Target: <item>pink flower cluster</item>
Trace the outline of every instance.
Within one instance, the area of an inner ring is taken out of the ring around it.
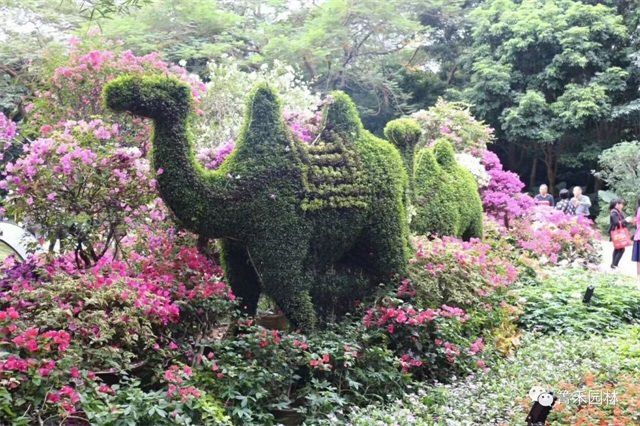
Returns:
[[[367,329],[375,327],[381,328],[385,328],[389,334],[394,334],[397,326],[407,326],[409,327],[420,326],[437,318],[454,318],[462,322],[468,320],[469,316],[462,309],[445,305],[438,309],[416,309],[410,305],[402,305],[398,307],[388,307],[382,306],[369,309],[366,313],[363,319],[363,323]]]
[[[411,261],[412,265],[421,266],[426,279],[435,279],[445,282],[456,277],[463,279],[471,279],[472,276],[477,278],[476,291],[479,296],[485,296],[499,288],[508,287],[518,279],[519,272],[515,265],[508,260],[496,254],[489,245],[475,238],[468,241],[464,241],[451,237],[445,237],[441,239],[428,239],[422,238],[417,241],[417,248],[415,256]],[[415,291],[410,282],[404,282],[399,291],[405,293]]]
[[[531,209],[535,205],[533,199],[529,196],[521,192],[524,186],[518,175],[512,172],[504,170],[502,165],[496,154],[487,150],[482,153],[481,161],[490,176],[490,181],[488,185],[480,189],[480,193],[483,203],[484,210],[491,218],[504,222],[507,227],[511,219],[521,216]]]
[[[63,330],[51,330],[41,333],[37,327],[31,327],[17,334],[10,340],[16,347],[31,352],[45,351],[46,352],[56,351],[60,353],[64,352],[69,348],[71,337],[69,333]],[[10,322],[0,329],[0,335],[3,339],[8,338],[18,330],[14,322]],[[7,310],[16,310],[12,307]]]
[[[197,160],[204,165],[204,167],[210,170],[214,170],[218,168],[233,150],[235,146],[235,142],[233,140],[229,140],[221,145],[214,148],[205,148],[199,151],[196,156]]]
[[[422,367],[424,363],[420,359],[413,356],[409,354],[403,354],[400,359],[400,363],[402,372],[407,373],[412,369]]]
[[[0,112],[0,160],[2,160],[4,153],[10,146],[17,133],[17,127],[16,123]]]
[[[80,400],[80,396],[76,390],[72,386],[66,385],[68,386],[63,386],[60,390],[47,393],[46,401],[50,403],[57,404],[70,415],[76,412],[76,407]]]
[[[184,68],[164,62],[157,52],[142,56],[136,56],[131,51],[117,52],[117,46],[113,45],[114,50],[90,50],[90,45],[86,46],[81,43],[74,43],[65,64],[54,70],[53,75],[43,82],[44,89],[36,93],[35,101],[25,107],[29,113],[27,126],[35,130],[39,130],[42,136],[46,136],[53,130],[62,128],[68,120],[83,121],[97,116],[108,124],[96,132],[97,139],[109,139],[110,128],[114,125],[121,130],[117,135],[110,135],[122,146],[137,146],[145,155],[148,150],[151,131],[150,123],[140,118],[127,115],[114,113],[105,109],[102,100],[102,91],[105,84],[118,76],[128,74],[157,74],[174,76],[185,82],[191,87],[195,100],[196,109],[206,88],[204,84],[197,76],[189,74]],[[103,41],[104,45],[109,47],[110,43]]]
[[[324,371],[328,371],[332,369],[332,367],[330,357],[328,354],[323,354],[323,355],[319,357],[315,357],[315,356],[309,361],[309,365],[315,369],[323,370]]]
[[[542,206],[531,210],[527,215],[517,219],[510,231],[516,238],[518,247],[530,253],[539,259],[553,263],[565,260],[570,262],[580,260],[597,263],[599,250],[595,243],[600,239],[600,235],[590,219],[584,217],[568,215],[558,210]]]

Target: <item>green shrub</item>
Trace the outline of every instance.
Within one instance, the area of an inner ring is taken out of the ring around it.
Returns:
[[[445,138],[438,139],[433,148],[425,147],[416,151],[416,147],[420,139],[421,129],[413,119],[399,119],[389,122],[385,128],[385,135],[400,151],[409,175],[409,197],[412,207],[411,229],[421,235],[429,235],[454,236],[466,239],[482,236],[482,204],[475,179],[469,171],[457,164],[451,143]]]
[[[228,413],[236,424],[252,424],[271,425],[277,422],[278,411],[287,410],[296,412],[305,418],[306,424],[313,424],[318,420],[324,418],[338,408],[353,405],[364,405],[373,401],[385,401],[402,394],[410,380],[410,376],[402,372],[394,352],[383,345],[370,345],[364,340],[367,336],[359,322],[348,321],[318,333],[310,338],[294,333],[284,333],[246,324],[240,326],[238,335],[233,338],[214,342],[204,350],[205,359],[195,372],[199,386],[218,396],[224,401]]]
[[[598,334],[605,333],[626,324],[640,322],[640,291],[635,287],[632,279],[626,280],[620,276],[603,274],[587,275],[581,270],[571,270],[564,273],[560,273],[544,280],[537,285],[525,286],[518,290],[519,295],[526,300],[520,322],[523,327],[527,329],[556,334]],[[595,285],[595,292],[589,304],[583,304],[582,299],[588,285]]]
[[[421,136],[421,129],[415,121],[410,119],[396,119],[388,123],[384,130],[385,137],[399,149],[404,162],[405,167],[409,174],[409,182],[410,192],[413,191],[414,178],[413,178],[415,159],[415,150]]]
[[[191,118],[191,93],[187,85],[171,78],[125,76],[112,81],[105,89],[106,104],[114,110],[131,112],[154,119],[154,164],[161,172],[157,179],[161,196],[184,226],[204,237],[222,238],[222,259],[226,275],[235,294],[240,297],[247,311],[255,312],[261,289],[271,296],[295,326],[310,330],[317,322],[313,296],[326,293],[327,280],[335,279],[339,286],[343,276],[363,275],[367,277],[371,287],[405,270],[409,250],[405,198],[408,181],[400,156],[393,146],[364,130],[352,101],[343,93],[335,92],[325,114],[326,128],[318,144],[306,145],[294,139],[283,123],[280,100],[267,84],[258,85],[249,96],[245,123],[234,150],[216,171],[206,171],[194,161],[189,127]],[[322,308],[339,310],[367,294],[357,285],[338,306]]]
[[[424,148],[417,152],[414,176],[414,194],[413,203],[415,214],[411,221],[411,229],[422,236],[427,234],[458,236],[459,225],[461,218],[460,212],[451,206],[455,203],[451,179],[438,163],[434,154],[430,148]]]
[[[447,174],[451,185],[448,191],[452,205],[451,210],[457,210],[459,213],[459,221],[456,225],[456,230],[454,235],[467,239],[475,237],[482,237],[482,229],[483,211],[482,204],[475,179],[469,171],[458,165],[455,157],[455,153],[451,144],[445,139],[438,139],[434,147],[434,153],[437,161]]]
[[[451,143],[443,139],[437,142],[433,149],[423,148],[417,153],[414,174],[414,206],[416,213],[411,223],[412,229],[419,234],[425,235],[430,234],[455,236],[466,239],[482,236],[482,203],[479,196],[476,182],[471,173],[457,164]]]

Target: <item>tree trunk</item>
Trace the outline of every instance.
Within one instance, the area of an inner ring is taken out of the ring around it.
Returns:
[[[507,149],[507,165],[506,169],[509,170],[516,172],[518,171],[518,162],[517,155],[518,153],[515,145],[510,143]]]
[[[557,153],[553,144],[548,145],[550,146],[545,147],[545,161],[547,172],[548,186],[552,192],[555,192],[555,188],[557,175],[557,170],[558,162],[557,164],[558,157]]]
[[[532,189],[536,186],[537,172],[538,158],[534,155],[532,163],[532,165],[529,182],[529,187],[530,191]],[[552,190],[551,188],[552,192],[553,194],[553,188]]]

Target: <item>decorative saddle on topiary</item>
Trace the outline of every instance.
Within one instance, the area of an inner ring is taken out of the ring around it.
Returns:
[[[151,118],[154,124],[153,159],[155,167],[165,171],[157,177],[161,196],[183,226],[200,235],[219,239],[226,278],[248,312],[255,312],[259,295],[263,291],[270,295],[295,325],[308,330],[315,326],[319,313],[323,316],[343,312],[378,284],[405,270],[409,249],[405,200],[408,178],[399,153],[391,144],[372,135],[363,128],[353,103],[344,93],[336,92],[325,113],[326,128],[317,144],[309,146],[295,139],[282,121],[280,101],[268,85],[258,85],[249,96],[244,126],[233,151],[216,171],[207,171],[194,160],[189,131],[192,99],[188,86],[173,78],[124,76],[108,83],[104,94],[107,105],[113,109]]]
[[[340,135],[330,132],[325,132],[324,139],[319,145],[296,145],[303,165],[302,169],[303,173],[302,178],[305,191],[305,195],[301,206],[303,210],[310,211],[328,208],[367,208],[369,199],[368,190],[365,184],[364,173],[358,152],[352,147],[347,147]]]

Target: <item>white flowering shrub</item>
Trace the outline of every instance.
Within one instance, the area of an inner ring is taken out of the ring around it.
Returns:
[[[445,138],[452,144],[456,152],[474,152],[486,150],[488,144],[492,142],[494,137],[492,128],[482,121],[475,118],[472,114],[467,104],[456,102],[449,102],[439,98],[435,105],[426,110],[419,110],[411,115],[419,124],[423,131],[421,146],[432,146],[437,139]]]
[[[226,59],[223,63],[209,63],[209,77],[210,81],[207,85],[206,93],[201,101],[199,115],[195,131],[197,148],[212,148],[235,140],[243,123],[246,97],[249,92],[256,83],[267,82],[278,91],[284,107],[285,121],[301,123],[309,121],[315,114],[317,107],[320,103],[320,94],[312,92],[307,83],[303,81],[296,69],[291,66],[278,61],[274,62],[272,66],[262,65],[258,70],[250,71],[243,70],[234,62]]]
[[[457,153],[455,156],[458,163],[460,165],[469,171],[473,176],[476,181],[478,188],[482,188],[487,186],[491,180],[490,176],[479,158],[467,153]]]

